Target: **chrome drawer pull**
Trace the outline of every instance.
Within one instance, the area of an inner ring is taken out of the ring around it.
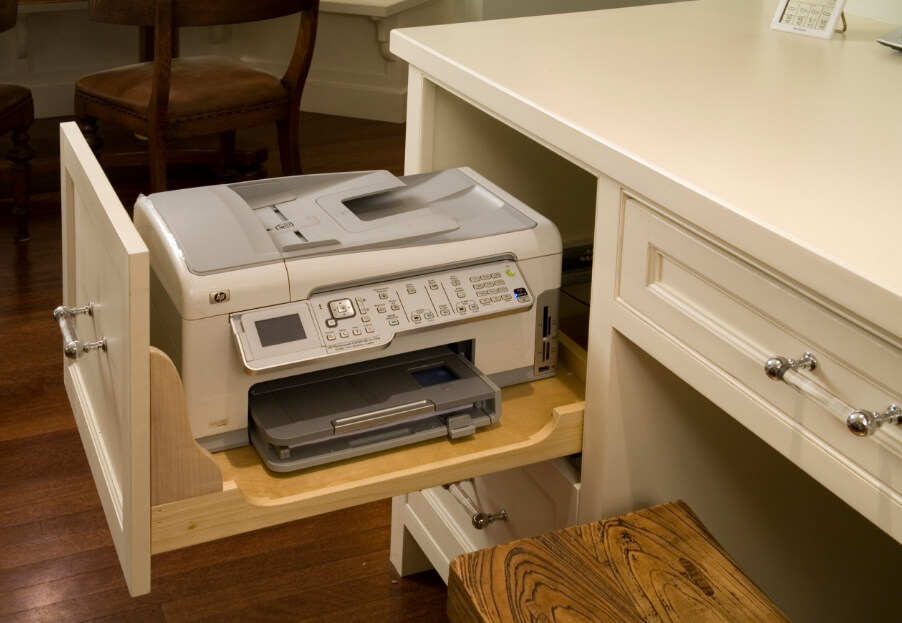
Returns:
[[[463,488],[459,482],[442,485],[455,499],[459,503],[471,514],[471,520],[475,529],[480,530],[497,521],[506,521],[508,516],[505,509],[501,508],[498,513],[487,513],[480,511],[474,502]]]
[[[86,314],[93,317],[93,303],[81,307],[58,306],[53,312],[53,316],[58,322],[63,338],[65,356],[72,359],[77,359],[90,350],[107,350],[106,338],[93,342],[82,342],[77,338],[73,318],[78,315]]]
[[[797,361],[780,356],[769,358],[764,366],[766,375],[773,380],[781,380],[844,420],[849,430],[857,436],[863,437],[872,435],[884,424],[890,423],[898,425],[902,424],[902,410],[895,404],[891,404],[881,413],[852,407],[810,379],[800,374],[798,370],[815,370],[818,362],[810,352],[806,352]]]

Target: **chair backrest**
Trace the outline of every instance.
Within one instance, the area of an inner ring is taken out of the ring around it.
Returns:
[[[0,0],[0,32],[3,32],[12,28],[15,26],[17,19],[17,14],[18,4],[17,0]]]
[[[310,9],[316,2],[311,0],[172,0],[173,27],[192,26],[205,26],[231,24],[269,19],[291,14]],[[155,26],[155,0],[89,0],[89,16],[91,20],[102,22],[143,26]]]

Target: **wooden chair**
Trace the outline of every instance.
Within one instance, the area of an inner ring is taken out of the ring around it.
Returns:
[[[89,11],[92,20],[152,28],[153,60],[99,72],[79,78],[75,86],[75,115],[90,146],[96,151],[103,143],[97,132],[97,119],[147,137],[151,193],[166,189],[166,146],[175,140],[204,135],[219,135],[222,166],[229,170],[234,158],[236,129],[276,123],[282,171],[286,175],[301,173],[298,128],[300,100],[312,57],[318,18],[319,0],[89,0]],[[295,13],[301,14],[294,50],[284,76],[279,78],[234,58],[217,56],[177,57],[178,27],[225,25],[280,17]]]
[[[34,118],[34,107],[32,95],[28,88],[13,84],[0,84],[0,136],[12,132],[12,144],[5,157],[13,163],[10,172],[13,196],[13,213],[16,223],[14,238],[18,241],[28,240],[29,236],[28,228],[30,161],[36,152],[29,145],[29,130]],[[0,0],[0,33],[15,27],[17,19],[17,0]]]

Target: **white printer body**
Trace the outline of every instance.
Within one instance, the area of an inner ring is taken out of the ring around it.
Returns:
[[[258,447],[282,443],[273,441],[289,423],[297,440],[281,450],[322,438],[324,431],[302,432],[286,413],[300,404],[316,405],[320,416],[332,403],[340,414],[328,420],[329,435],[346,436],[354,431],[373,430],[373,440],[391,423],[420,417],[410,404],[428,403],[434,412],[434,398],[401,401],[388,409],[382,392],[393,383],[380,378],[382,362],[398,360],[405,378],[439,365],[421,363],[440,346],[466,361],[441,364],[441,375],[457,380],[469,366],[495,390],[497,412],[478,420],[477,426],[493,423],[501,412],[497,387],[554,375],[557,355],[557,316],[561,269],[561,239],[554,224],[470,169],[456,169],[399,178],[385,171],[297,176],[165,192],[139,197],[133,220],[149,248],[151,268],[151,342],[172,357],[182,377],[192,433],[211,452],[247,444],[254,395],[273,424]],[[451,437],[452,424],[465,434],[473,433],[470,417],[444,417]],[[376,407],[364,416],[354,404],[342,404],[350,391]],[[480,399],[464,399],[473,414],[490,411]],[[367,390],[350,375],[371,376]],[[409,427],[392,435],[420,439]],[[437,373],[424,386],[437,384],[449,396]],[[445,411],[463,410],[452,399]],[[309,459],[286,469],[315,464]],[[397,440],[373,449],[402,444]]]

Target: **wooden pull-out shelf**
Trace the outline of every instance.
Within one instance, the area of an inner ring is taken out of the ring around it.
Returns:
[[[222,491],[152,507],[152,553],[158,553],[404,493],[579,452],[582,446],[583,403],[584,385],[579,376],[562,367],[556,377],[503,389],[502,417],[499,423],[469,438],[453,441],[437,439],[369,456],[286,474],[267,471],[252,446],[214,454],[222,473],[223,483]]]

